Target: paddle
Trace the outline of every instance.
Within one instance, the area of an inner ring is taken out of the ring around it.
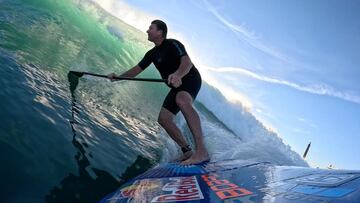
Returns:
[[[109,78],[108,77],[107,75],[102,75],[93,73],[85,72],[74,71],[70,71],[68,74],[68,80],[70,84],[70,90],[73,96],[73,94],[79,82],[79,78],[83,76],[84,75],[88,75],[105,78]],[[139,78],[121,77],[115,77],[112,79],[119,80],[129,80],[138,81],[157,82],[167,82],[167,79],[161,79],[143,78]]]
[[[114,77],[115,80],[128,80],[139,81],[156,82],[167,82],[167,79],[160,79],[144,78],[138,78],[122,77]],[[89,75],[99,77],[108,78],[108,76],[106,75],[102,75],[93,73],[83,72],[74,71],[70,71],[69,74],[72,74],[77,76],[78,77],[82,77],[84,75]]]

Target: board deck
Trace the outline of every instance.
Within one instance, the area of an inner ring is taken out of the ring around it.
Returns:
[[[340,170],[330,170],[289,166],[278,166],[265,162],[255,162],[240,160],[225,160],[223,161],[203,163],[199,165],[183,166],[176,163],[161,164],[154,168],[149,170],[128,182],[118,190],[108,195],[101,200],[101,203],[140,202],[200,202],[204,203],[231,202],[235,203],[246,202],[355,202],[360,202],[360,171]]]

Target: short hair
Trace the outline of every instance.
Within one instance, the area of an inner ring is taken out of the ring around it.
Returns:
[[[153,24],[155,24],[157,28],[157,29],[162,31],[162,37],[165,38],[166,38],[167,34],[167,27],[166,23],[160,20],[154,20],[150,23]]]

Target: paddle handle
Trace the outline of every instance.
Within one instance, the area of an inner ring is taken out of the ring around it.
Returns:
[[[167,80],[168,79],[160,79],[144,78],[139,78],[123,77],[114,77],[114,79],[119,80],[128,80],[139,81],[156,82],[165,82],[166,84]],[[96,74],[94,73],[82,72],[83,74],[90,75],[98,77],[108,78],[108,76],[106,75]]]

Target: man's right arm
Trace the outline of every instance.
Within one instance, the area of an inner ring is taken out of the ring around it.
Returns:
[[[120,75],[122,76],[119,77],[128,77],[132,78],[137,76],[137,75],[143,71],[143,69],[138,65],[135,66],[124,73]]]
[[[135,77],[144,70],[138,65],[135,66],[124,73],[120,75],[117,75],[113,73],[108,75],[108,78],[112,80],[113,81],[117,80],[114,78],[117,77],[127,77],[131,78]]]
[[[152,60],[151,56],[152,50],[148,51],[140,62],[135,66],[124,73],[118,76],[113,73],[109,75],[108,74],[108,78],[112,80],[112,81],[117,80],[113,78],[116,77],[127,77],[132,78],[136,76],[149,66],[152,62]]]

